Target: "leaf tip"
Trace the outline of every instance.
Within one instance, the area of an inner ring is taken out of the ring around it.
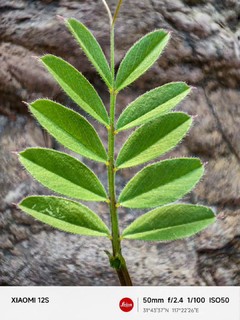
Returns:
[[[40,61],[42,59],[40,57],[35,55],[31,55],[31,58],[35,60]]]
[[[23,101],[21,102],[28,107],[29,105],[27,102]]]
[[[61,22],[66,23],[67,19],[60,15],[56,15],[56,18]]]
[[[169,35],[170,36],[175,32],[172,30],[165,30]]]
[[[173,33],[173,30],[161,29],[159,30],[165,33],[164,38],[167,37],[169,39]]]
[[[197,117],[198,118],[199,115],[197,114],[195,115],[193,115],[192,118],[194,121]]]
[[[14,155],[17,155],[18,157],[19,153],[20,152],[15,151],[12,151],[10,152]]]
[[[222,212],[218,214],[217,213],[216,218],[218,220],[225,220],[226,218],[226,214],[223,212]]]
[[[12,203],[12,205],[15,209],[19,209],[18,204],[14,203]]]
[[[196,91],[199,89],[195,86],[189,86],[191,90]]]
[[[50,54],[44,54],[43,56],[39,57],[39,61],[40,61],[45,64],[45,60],[46,60],[52,57],[56,57],[54,55]]]

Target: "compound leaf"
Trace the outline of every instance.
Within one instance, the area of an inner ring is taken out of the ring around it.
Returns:
[[[146,167],[134,176],[128,183],[120,194],[118,201],[122,206],[132,208],[149,208],[170,203],[179,199],[192,190],[203,174],[204,169],[199,159],[191,158],[179,158],[177,159],[165,160]]]
[[[189,94],[191,89],[186,83],[182,82],[172,82],[152,90],[139,97],[128,106],[119,117],[116,127],[118,131],[123,131],[142,124],[146,122],[162,115],[170,111]]]
[[[191,117],[184,113],[179,113],[170,113],[147,123],[135,131],[125,143],[120,151],[116,163],[116,167],[121,168],[132,167],[153,159],[163,154],[173,148],[182,139],[189,129],[191,125],[192,121]]]
[[[119,70],[117,74],[116,81],[116,89],[119,91],[130,84],[142,75],[146,71],[150,68],[157,59],[167,44],[169,40],[170,36],[166,31],[160,30],[156,30],[146,35],[133,45],[133,46],[127,53],[120,65]]]
[[[86,78],[76,69],[71,65],[62,59],[53,55],[48,54],[42,57],[41,59],[44,65],[61,87],[69,96],[72,100],[76,103],[85,111],[101,123],[108,126],[109,118],[107,112],[104,106],[102,101],[96,91]]]
[[[99,180],[91,170],[78,160],[64,153],[49,149],[39,148],[30,148],[20,153],[20,161],[31,174],[38,181],[48,188],[54,191],[69,197],[89,201],[105,201],[107,196],[104,188]]]
[[[88,58],[96,69],[109,88],[111,87],[112,83],[112,78],[110,70],[109,65],[103,52],[99,44],[96,39],[87,27],[83,24],[75,19],[71,18],[67,20],[67,25],[69,29],[78,42]]]
[[[109,236],[110,232],[104,222],[95,213],[85,206],[77,202],[69,200],[62,198],[50,196],[31,196],[22,200],[19,206],[20,209],[42,222],[43,222],[51,226],[64,231],[76,234],[91,236]]]
[[[183,204],[172,205],[164,206],[153,210],[143,215],[138,218],[124,230],[122,236],[127,239],[134,239],[150,241],[170,241],[180,239],[191,236],[196,233],[202,230],[214,222],[215,220],[214,214],[211,209],[203,206],[199,206]]]
[[[29,104],[30,110],[42,126],[54,137],[67,148],[88,158],[101,162],[106,162],[107,158],[107,155],[103,145],[95,130],[89,122],[83,117],[77,113],[61,105],[50,100],[41,99]]]

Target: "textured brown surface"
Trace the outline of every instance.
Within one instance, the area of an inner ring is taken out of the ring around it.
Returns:
[[[183,143],[168,156],[190,155],[199,156],[206,165],[205,177],[193,192],[184,199],[189,202],[210,205],[218,214],[217,222],[202,233],[189,239],[166,244],[154,244],[124,241],[123,248],[135,285],[240,285],[240,279],[240,120],[240,43],[239,39],[240,7],[238,1],[230,0],[219,1],[215,0],[159,0],[129,1],[125,0],[116,29],[116,64],[118,65],[124,53],[136,39],[155,28],[163,28],[173,31],[171,42],[161,59],[132,86],[119,95],[117,114],[130,102],[145,91],[170,81],[183,80],[197,88],[178,108],[198,117],[194,121],[194,125]],[[56,231],[32,219],[15,209],[12,203],[16,203],[24,196],[35,193],[45,194],[49,192],[32,180],[20,166],[16,155],[10,151],[19,151],[28,146],[47,146],[62,148],[50,139],[29,116],[22,100],[29,101],[38,97],[49,97],[77,109],[63,93],[34,57],[50,52],[61,56],[81,70],[97,88],[107,104],[108,100],[107,91],[89,63],[56,15],[77,18],[88,25],[100,42],[107,56],[109,47],[107,16],[100,1],[6,1],[0,0],[0,181],[0,285],[114,285],[118,283],[115,275],[109,267],[103,248],[111,248],[106,240],[71,235]],[[121,227],[139,215],[138,211],[120,209]],[[120,171],[117,180],[120,190],[137,169]],[[106,186],[106,173],[103,166],[86,161],[95,171]],[[104,204],[90,205],[108,222],[107,208]],[[94,122],[103,139],[106,144],[106,131]],[[117,138],[118,149],[128,133],[121,133]],[[115,1],[109,1],[113,9]]]

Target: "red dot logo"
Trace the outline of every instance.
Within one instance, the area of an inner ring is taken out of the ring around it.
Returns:
[[[119,302],[119,306],[122,311],[125,312],[129,312],[133,309],[134,305],[133,301],[132,300],[132,299],[126,297],[120,300],[122,301]]]

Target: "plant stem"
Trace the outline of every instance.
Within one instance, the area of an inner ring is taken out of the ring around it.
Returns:
[[[109,7],[106,1],[104,0],[102,0],[103,3],[105,7],[109,17],[110,25],[111,26],[113,22],[113,20],[111,12]]]
[[[114,25],[115,23],[120,10],[122,3],[123,0],[119,0],[115,11],[112,23],[113,29],[114,27]]]
[[[115,134],[115,114],[116,98],[117,94],[115,90],[115,73],[114,40],[114,25],[112,25],[111,32],[111,69],[113,81],[112,85],[112,89],[110,91],[110,126],[108,134],[108,178],[109,198],[110,202],[109,205],[111,218],[112,234],[112,247],[113,253],[110,258],[110,262],[112,266],[116,269],[120,282],[122,286],[131,286],[132,282],[130,277],[128,271],[125,260],[121,253],[121,245],[119,231],[118,216],[116,204],[115,185],[115,161],[114,156]]]

